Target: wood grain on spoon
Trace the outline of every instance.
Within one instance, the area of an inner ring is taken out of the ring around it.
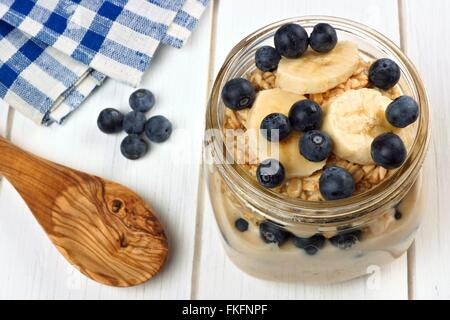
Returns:
[[[122,287],[137,285],[146,281],[159,272],[165,262],[168,251],[167,240],[163,229],[152,209],[147,206],[142,199],[129,189],[119,184],[56,164],[25,152],[0,137],[0,173],[15,187],[51,240],[68,261],[75,266],[84,274],[94,280],[107,285]]]

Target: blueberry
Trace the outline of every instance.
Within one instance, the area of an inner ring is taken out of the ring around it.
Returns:
[[[396,220],[400,220],[402,219],[402,215],[401,211],[397,208],[396,207],[394,217]]]
[[[263,46],[256,51],[255,58],[257,68],[265,72],[272,71],[276,70],[281,59],[281,56],[276,49],[270,46]]]
[[[399,82],[401,74],[399,66],[394,61],[384,58],[386,59],[380,59],[373,63],[369,70],[369,80],[374,86],[383,90],[388,90],[392,88]]]
[[[247,80],[242,78],[237,78],[231,80],[226,83],[222,90],[221,96],[223,101],[227,107],[233,110],[240,110],[245,109],[251,107],[254,101],[256,96],[256,92],[254,88],[251,83]]]
[[[297,58],[301,56],[307,49],[309,42],[308,35],[305,29],[299,25],[295,24],[285,24],[278,29],[275,34],[274,39],[275,46],[279,54],[287,58]]]
[[[313,50],[321,53],[325,53],[329,52],[334,49],[337,43],[338,39],[337,34],[335,28],[328,24],[324,23],[318,23],[314,28],[311,34],[310,39],[310,45]]]
[[[146,119],[145,115],[142,113],[137,111],[133,111],[125,115],[123,122],[123,128],[126,133],[131,134],[141,134],[144,130]]]
[[[111,108],[107,108],[100,112],[97,121],[98,128],[103,132],[107,134],[116,133],[122,131],[123,117],[124,119],[123,114],[119,111],[115,109]]]
[[[372,142],[371,149],[371,154],[372,158],[376,164],[388,170],[393,169],[399,168],[404,162],[406,160],[407,152],[404,144],[400,137],[395,134],[391,133],[386,133],[379,136]]]
[[[294,236],[293,239],[293,244],[297,247],[304,250],[308,255],[314,255],[321,249],[322,249],[325,243],[325,237],[319,234],[317,234],[309,238],[302,238]]]
[[[155,98],[154,94],[150,91],[145,89],[139,89],[131,94],[129,98],[129,104],[132,109],[136,111],[142,112],[144,113],[149,111],[155,104]]]
[[[145,125],[145,133],[149,140],[159,143],[168,140],[172,132],[172,124],[168,119],[163,116],[155,116],[150,118]]]
[[[132,135],[129,135],[122,141],[121,146],[121,151],[122,155],[128,159],[133,160],[139,159],[140,158],[144,156],[148,150],[148,146],[147,142],[135,134],[130,134]]]
[[[393,101],[386,110],[386,117],[390,124],[398,128],[404,128],[412,124],[418,119],[419,115],[419,106],[416,101],[412,98],[408,96],[401,96]]]
[[[258,182],[264,187],[269,189],[278,187],[283,183],[285,176],[285,171],[283,165],[277,160],[273,159],[269,159],[261,162],[257,169],[256,173]]]
[[[333,145],[330,137],[326,133],[316,130],[312,130],[314,131],[309,131],[300,139],[299,144],[300,153],[308,160],[314,162],[320,162],[328,158],[331,154]]]
[[[289,118],[292,128],[296,130],[301,132],[305,132],[319,129],[322,117],[322,112],[321,108],[318,104],[313,101],[309,100],[302,100],[295,103],[290,110],[289,114]]]
[[[361,240],[362,232],[359,230],[345,230],[347,231],[342,231],[340,232],[335,236],[331,238],[330,239],[331,244],[336,247],[340,249],[345,250],[349,249],[352,247]]]
[[[270,221],[266,221],[262,223],[261,223],[259,227],[261,237],[265,243],[274,243],[280,246],[286,242],[290,235],[289,233],[285,231],[282,227]]]
[[[289,120],[285,115],[278,113],[274,113],[265,117],[262,122],[260,126],[261,132],[264,137],[269,141],[279,142],[287,138],[291,132],[291,126]]]
[[[344,199],[350,197],[353,193],[355,189],[355,185],[354,180],[351,174],[346,170],[339,167],[333,166],[325,169],[319,181],[319,188],[322,195],[326,200],[337,200]]]
[[[235,227],[241,232],[246,232],[248,230],[249,224],[247,221],[241,218],[240,218],[235,221]]]

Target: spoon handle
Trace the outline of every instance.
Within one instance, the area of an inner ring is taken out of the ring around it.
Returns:
[[[45,181],[52,181],[52,183],[63,182],[65,177],[60,175],[63,173],[67,173],[71,171],[76,172],[76,171],[57,164],[36,156],[21,149],[2,137],[0,135],[0,174],[7,178],[16,188],[25,185],[32,185],[36,187],[39,185],[45,184]]]
[[[21,149],[2,137],[0,135],[0,176],[4,176],[10,183],[14,185],[17,190],[22,194],[21,189],[26,186],[35,186],[41,184],[43,176],[48,172],[49,168],[52,163],[31,154]],[[35,192],[39,192],[36,188]]]
[[[88,175],[83,173],[46,160],[31,154],[21,149],[2,137],[0,137],[0,175],[4,176],[14,187],[25,201],[35,216],[42,212],[42,208],[50,208],[53,204],[55,198],[57,198],[61,191],[72,185],[79,183]],[[44,228],[48,228],[45,218],[40,221]]]
[[[0,136],[0,175],[7,177],[13,175],[17,172],[16,170],[16,166],[20,161],[23,155],[20,155],[20,150],[7,140]],[[16,159],[18,161],[13,161]]]

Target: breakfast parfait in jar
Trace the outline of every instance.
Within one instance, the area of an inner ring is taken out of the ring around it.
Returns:
[[[301,18],[275,24],[259,31],[239,44],[228,58],[215,83],[208,110],[205,154],[208,158],[206,167],[211,201],[226,251],[234,263],[248,273],[264,279],[286,281],[337,282],[361,276],[403,255],[409,247],[419,226],[422,212],[420,205],[421,169],[429,138],[428,119],[428,104],[423,86],[413,66],[395,45],[374,31],[350,21],[332,18]]]

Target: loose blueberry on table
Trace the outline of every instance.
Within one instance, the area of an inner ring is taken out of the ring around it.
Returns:
[[[139,136],[144,132],[150,141],[157,142],[162,142],[167,140],[170,136],[172,132],[172,125],[169,120],[162,116],[157,116],[153,117],[147,121],[146,117],[144,113],[149,111],[155,104],[155,98],[153,93],[146,89],[139,89],[131,94],[129,98],[129,105],[133,110],[124,116],[120,111],[110,108],[102,110],[97,120],[97,125],[102,132],[107,133],[116,133],[123,130],[129,135],[121,142],[121,153],[127,158],[131,160],[135,160],[144,156],[147,152],[149,147],[147,142]]]
[[[123,129],[126,133],[131,134],[139,134],[143,133],[147,119],[144,113],[137,111],[132,111],[125,115],[123,122]]]
[[[107,134],[117,133],[122,130],[123,120],[124,116],[121,112],[115,109],[111,108],[107,108],[100,112],[97,121],[98,128],[103,132]]]
[[[138,89],[138,90],[132,93],[129,98],[129,104],[132,110],[140,112],[145,113],[149,111],[155,104],[155,98],[154,94],[150,91],[146,89]]]
[[[172,124],[168,119],[163,116],[155,116],[150,118],[145,125],[145,133],[149,140],[159,143],[163,142],[169,139],[172,132]]]
[[[142,139],[139,135],[133,134],[131,134],[126,137],[122,142],[120,148],[122,155],[128,159],[132,160],[136,160],[142,157],[147,153],[148,149],[148,145],[146,141]]]

